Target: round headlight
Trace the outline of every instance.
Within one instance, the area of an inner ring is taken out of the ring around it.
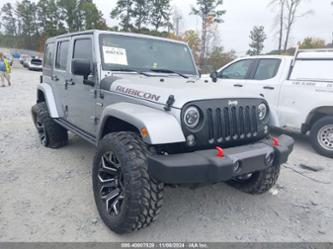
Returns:
[[[197,107],[191,106],[185,111],[184,118],[184,123],[190,128],[194,128],[199,124],[200,118],[200,112]]]
[[[260,120],[264,120],[266,117],[268,112],[268,108],[266,104],[262,103],[258,106],[258,112],[259,118]]]

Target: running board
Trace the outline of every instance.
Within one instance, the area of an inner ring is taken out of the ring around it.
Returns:
[[[97,144],[96,137],[86,132],[74,125],[63,119],[54,119],[54,121],[68,130],[73,133],[77,135],[85,140],[90,143],[96,146]]]

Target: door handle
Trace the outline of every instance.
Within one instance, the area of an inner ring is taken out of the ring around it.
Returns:
[[[51,80],[55,81],[59,81],[59,80],[58,76],[54,75],[51,77]]]
[[[243,85],[241,84],[234,84],[234,87],[243,87]]]
[[[263,89],[270,90],[274,90],[275,88],[276,87],[268,86],[264,86]]]

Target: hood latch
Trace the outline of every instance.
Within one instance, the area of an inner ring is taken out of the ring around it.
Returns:
[[[165,111],[169,111],[171,110],[171,106],[175,103],[175,99],[174,95],[170,95],[168,99],[164,108]]]

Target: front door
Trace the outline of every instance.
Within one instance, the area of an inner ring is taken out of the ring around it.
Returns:
[[[68,97],[66,101],[68,108],[68,112],[67,121],[69,122],[90,135],[95,137],[96,133],[96,126],[97,122],[96,115],[96,88],[88,85],[84,85],[84,77],[82,76],[75,75],[72,73],[71,64],[70,67],[69,76],[66,81],[66,88],[68,93]],[[70,62],[73,59],[89,59],[93,64],[94,53],[93,44],[91,35],[86,36],[81,36],[72,39],[71,43],[71,47]],[[97,76],[95,72],[95,75],[90,75],[89,80],[97,82]]]
[[[249,77],[254,64],[255,60],[249,59],[243,59],[237,61],[230,65],[217,72],[218,76],[218,83],[223,85],[221,86],[223,86],[239,88],[241,90]]]

